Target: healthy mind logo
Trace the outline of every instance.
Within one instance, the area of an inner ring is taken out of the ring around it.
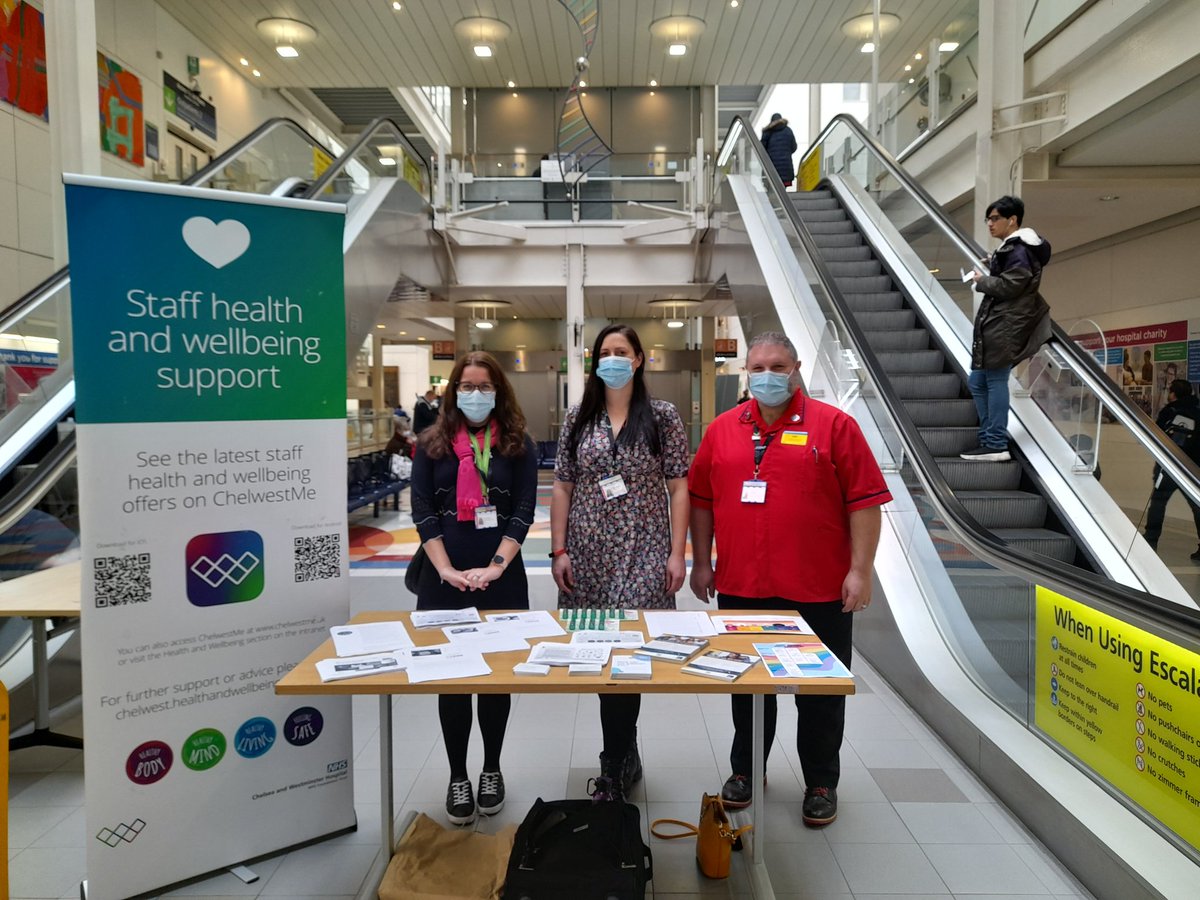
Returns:
[[[264,552],[262,536],[256,532],[249,530],[197,535],[188,542],[185,553],[187,594],[189,601],[194,605],[203,607],[250,601],[261,595],[264,587]]]
[[[195,771],[203,771],[213,768],[224,758],[227,748],[226,736],[215,728],[206,728],[193,733],[185,742],[180,754],[185,767]]]
[[[253,717],[240,726],[236,732],[234,746],[239,755],[246,758],[259,758],[268,752],[274,744],[276,739],[276,727],[272,721],[264,717]]]

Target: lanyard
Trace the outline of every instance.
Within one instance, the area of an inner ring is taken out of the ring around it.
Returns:
[[[754,459],[755,464],[754,471],[754,480],[758,480],[759,476],[759,470],[767,449],[779,432],[775,431],[771,433],[764,438],[761,437],[756,427],[752,435],[752,440],[755,444]]]
[[[618,446],[617,439],[614,434],[611,422],[608,418],[606,413],[607,428],[613,462],[613,469],[616,469],[618,450]],[[628,425],[628,420],[625,424]]]
[[[491,450],[492,424],[488,423],[482,448],[476,443],[476,436],[468,430],[468,435],[474,456],[476,468],[480,476],[481,492],[485,499],[488,494],[488,488],[486,479],[490,469]]]

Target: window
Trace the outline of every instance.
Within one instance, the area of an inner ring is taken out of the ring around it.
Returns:
[[[863,100],[862,83],[847,83],[842,85],[843,91],[843,95],[842,99],[845,101],[859,101]]]

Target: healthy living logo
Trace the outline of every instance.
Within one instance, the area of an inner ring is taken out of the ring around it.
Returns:
[[[203,607],[250,601],[261,595],[264,587],[264,557],[263,538],[256,532],[248,530],[197,535],[188,542],[185,553],[187,594],[189,601],[194,605]]]
[[[235,735],[234,747],[240,756],[251,759],[261,757],[269,751],[276,741],[276,727],[272,721],[264,717],[255,717],[248,720],[239,727]]]

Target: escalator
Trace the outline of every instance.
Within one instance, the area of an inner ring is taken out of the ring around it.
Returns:
[[[1200,500],[1200,472],[1106,376],[1093,355],[1056,324],[1052,341],[1017,375],[1009,430],[1012,462],[968,463],[956,455],[976,443],[976,412],[965,386],[971,343],[970,298],[956,278],[936,277],[968,266],[983,253],[855,122],[838,117],[806,154],[821,168],[819,191],[788,195],[748,124],[737,119],[717,160],[704,280],[729,283],[746,335],[779,327],[796,343],[809,392],[852,413],[863,428],[897,500],[884,509],[884,534],[876,560],[877,587],[887,600],[880,615],[859,618],[855,646],[964,761],[1099,897],[1188,896],[1200,876],[1200,846],[1147,794],[1108,778],[1109,762],[1074,752],[1044,728],[1050,691],[1042,613],[1049,590],[1187,653],[1200,652],[1196,581],[1172,572],[1140,539],[1138,511],[1126,512],[1101,479],[1098,459],[1118,431],[1123,448],[1136,447],[1147,473],[1157,464],[1191,496]],[[1106,734],[1100,747],[1129,768],[1124,736]]]

